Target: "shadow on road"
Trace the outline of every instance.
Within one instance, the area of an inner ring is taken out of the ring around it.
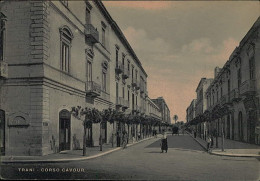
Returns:
[[[168,144],[168,148],[173,148],[181,150],[190,151],[188,150],[204,151],[204,149],[188,135],[182,135],[176,136],[178,135],[170,136],[171,135],[167,136]],[[146,148],[160,148],[161,139],[147,146]],[[157,152],[160,153],[160,151]]]

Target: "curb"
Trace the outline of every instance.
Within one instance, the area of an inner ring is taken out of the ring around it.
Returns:
[[[122,147],[118,147],[116,148],[111,150],[98,154],[90,156],[85,157],[81,156],[80,158],[62,159],[56,159],[38,160],[1,160],[0,163],[60,163],[65,162],[80,161],[92,159],[103,156],[116,151],[123,149]],[[150,137],[131,144],[128,144],[127,147],[130,147],[137,144],[150,139],[154,137]]]
[[[256,158],[260,158],[260,155],[255,155],[251,154],[253,155],[239,154],[226,154],[213,152],[209,152],[209,154],[219,156],[235,157],[247,157]],[[207,151],[206,147],[202,144],[188,132],[187,133],[203,148],[207,153]]]

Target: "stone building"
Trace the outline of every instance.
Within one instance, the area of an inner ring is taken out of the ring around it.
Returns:
[[[195,110],[196,103],[196,99],[193,99],[190,104],[188,108],[186,110],[186,121],[188,122],[192,120],[196,117]]]
[[[167,104],[166,103],[166,102],[163,97],[159,97],[155,99],[152,99],[153,102],[160,108],[162,120],[164,122],[171,124],[170,111]]]
[[[222,135],[222,131],[226,138],[246,142],[260,144],[260,134],[259,130],[260,126],[259,100],[260,90],[260,38],[260,18],[259,18],[241,41],[238,47],[233,52],[225,64],[222,69],[216,68],[214,81],[212,82],[207,91],[207,100],[209,107],[208,109],[213,120],[210,124],[212,129],[216,129],[218,135]]]
[[[7,155],[44,155],[66,150],[77,149],[74,144],[78,142],[82,148],[83,130],[82,122],[74,117],[70,113],[72,107],[77,106],[101,109],[112,108],[128,113],[132,112],[145,114],[148,94],[147,89],[147,75],[141,63],[122,32],[101,1],[75,1],[61,0],[59,1],[1,1],[0,12],[1,23],[0,62],[0,108],[1,130],[1,150]],[[92,146],[99,146],[100,124],[92,124],[87,131],[87,145]],[[112,124],[102,124],[102,140],[107,143],[112,142]]]
[[[146,115],[152,118],[161,122],[162,122],[161,111],[159,107],[148,97],[147,100],[147,111]],[[160,131],[161,133],[161,126],[159,125],[155,128],[159,134]]]
[[[207,109],[207,102],[206,91],[209,86],[213,80],[214,79],[202,78],[201,79],[196,89],[197,98],[196,100],[195,111],[195,115],[200,122],[200,117]],[[200,133],[199,136],[203,137],[207,131],[205,122],[201,123],[199,123],[196,128],[197,132]],[[204,137],[205,139],[205,135]]]

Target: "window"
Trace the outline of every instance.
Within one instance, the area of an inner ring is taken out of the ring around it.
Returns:
[[[68,6],[68,0],[59,0],[66,6]]]
[[[137,75],[135,76],[137,81],[137,77],[138,71],[136,70],[135,74]]]
[[[125,97],[125,87],[123,85],[122,89],[122,93],[124,99]]]
[[[107,84],[107,74],[108,64],[105,60],[102,64],[102,90],[106,92]]]
[[[101,42],[104,47],[106,47],[106,25],[103,21],[101,22],[102,28],[102,41]]]
[[[249,62],[249,66],[250,80],[255,79],[255,60],[253,56],[252,58],[250,58]]]
[[[239,68],[237,72],[238,84],[238,89],[240,87],[241,83],[241,69]]]
[[[90,18],[91,20],[90,16],[91,17],[90,11],[87,7],[86,10],[86,24],[90,24]]]
[[[134,66],[132,66],[132,81],[133,83],[134,75]]]
[[[118,67],[118,54],[119,50],[116,46],[116,67]]]
[[[107,84],[106,86],[107,83],[106,82],[107,77],[106,79],[106,72],[102,72],[102,87],[103,91],[107,92],[106,91]]]
[[[69,73],[70,71],[70,59],[71,43],[73,36],[70,30],[67,26],[62,26],[64,27],[60,28],[61,47],[61,67],[60,65],[61,70],[66,72]]]
[[[125,65],[125,56],[126,55],[122,54],[122,62],[123,68]]]
[[[128,59],[128,66],[127,66],[129,73],[130,71],[130,63]]]
[[[0,61],[3,61],[4,59],[4,50],[5,46],[4,48],[5,40],[5,26],[6,16],[0,12]]]
[[[87,63],[87,81],[92,81],[92,64],[89,60]]]
[[[128,102],[130,99],[130,93],[128,89]]]

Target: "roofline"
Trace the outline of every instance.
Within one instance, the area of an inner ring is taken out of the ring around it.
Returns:
[[[146,77],[147,78],[148,76],[143,67],[142,66],[141,62],[138,58],[131,46],[125,37],[123,33],[117,24],[110,15],[109,13],[102,2],[103,1],[98,0],[94,0],[95,3],[101,11],[107,20],[110,24],[112,28],[116,33],[116,34],[118,37],[126,47],[129,51],[138,65],[140,66],[138,67],[142,70]]]

